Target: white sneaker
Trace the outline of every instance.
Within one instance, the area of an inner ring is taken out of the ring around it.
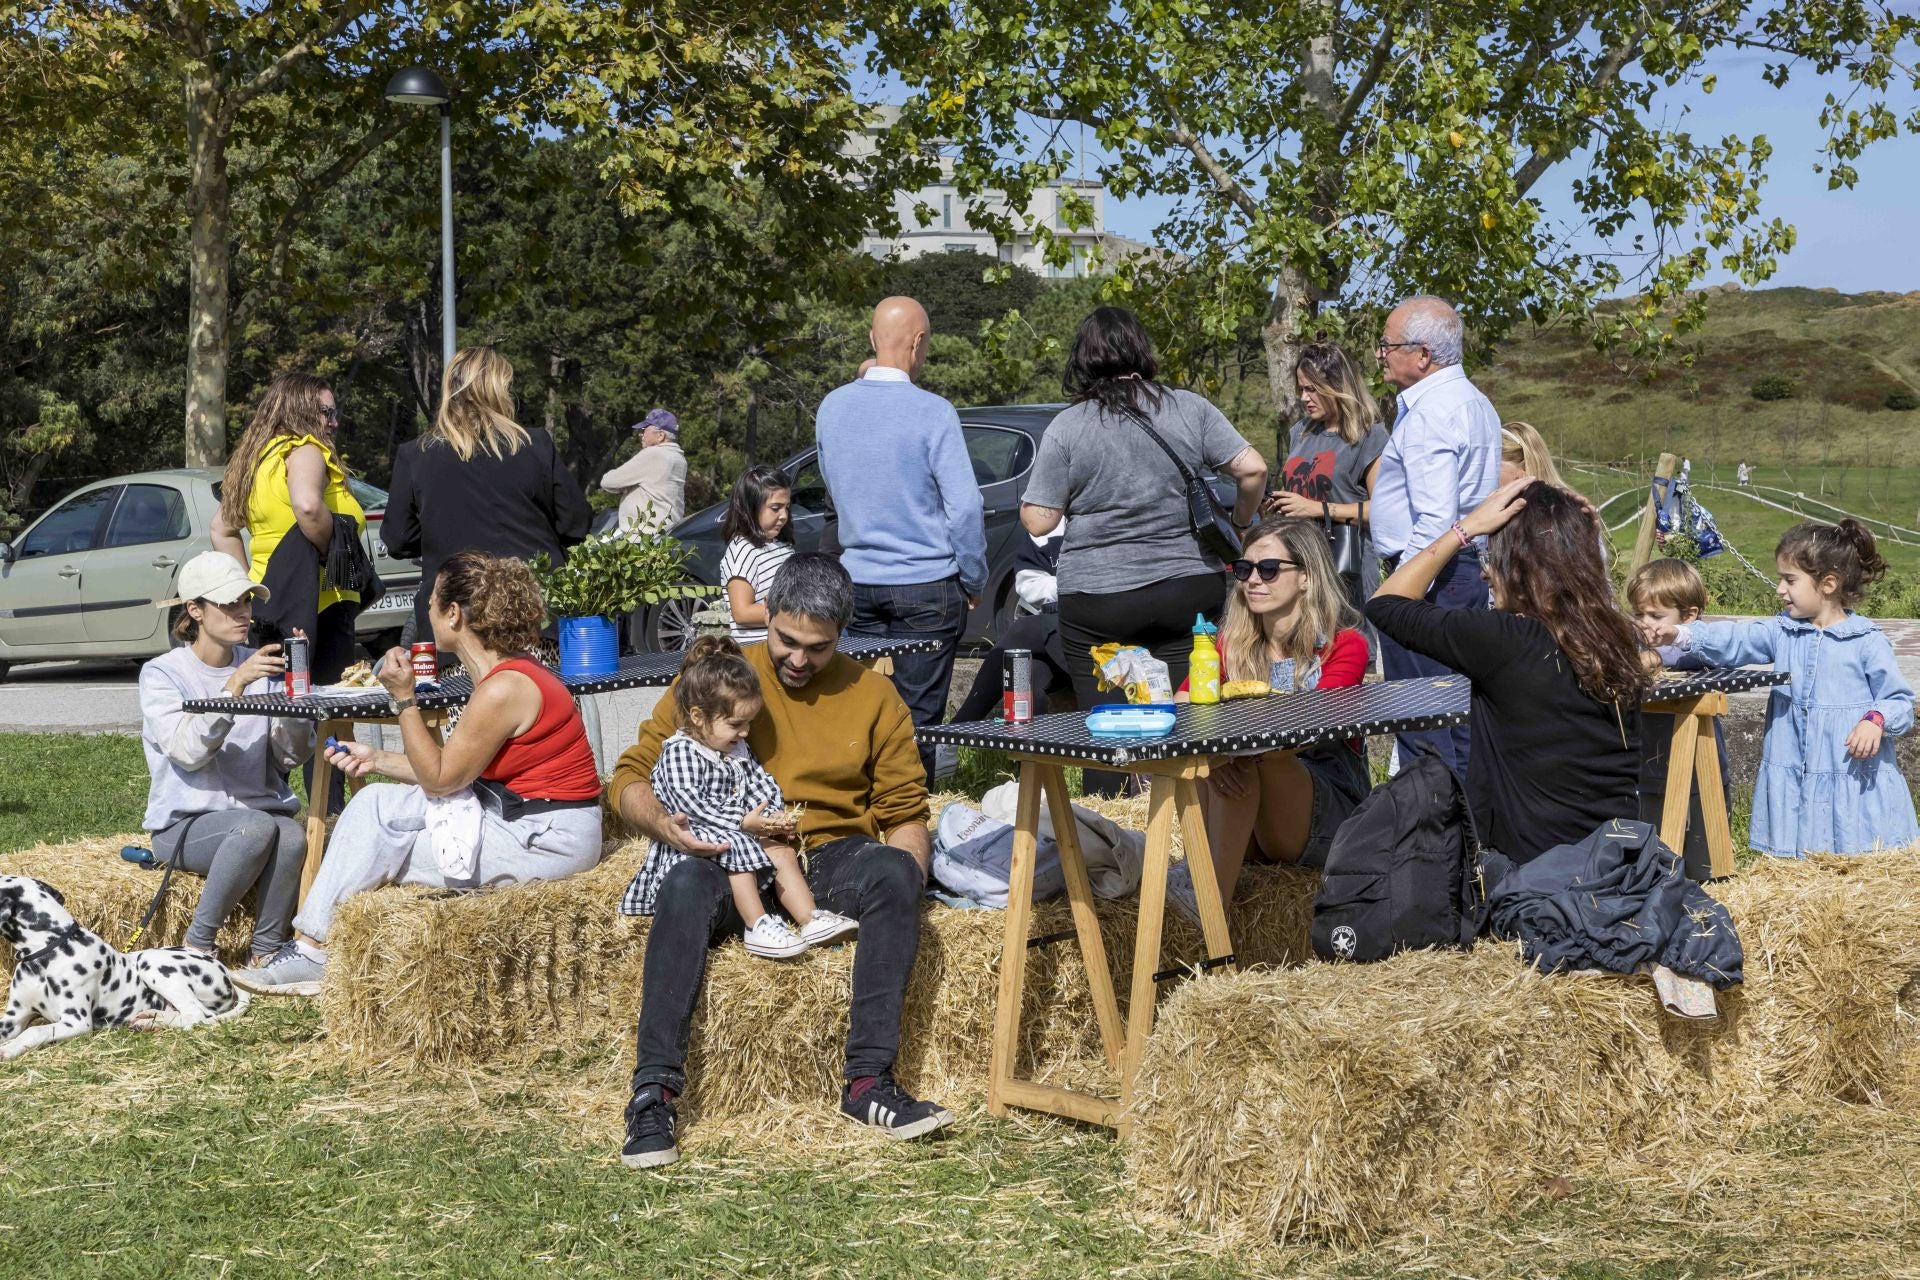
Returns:
[[[857,932],[858,921],[824,909],[816,909],[810,920],[799,929],[799,936],[805,945],[811,947],[824,945],[850,936]]]
[[[744,932],[744,944],[749,953],[765,958],[782,959],[792,958],[804,952],[809,945],[782,920],[769,913],[764,915]]]

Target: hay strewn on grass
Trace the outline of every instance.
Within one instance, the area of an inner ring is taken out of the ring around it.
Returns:
[[[119,858],[119,850],[127,844],[148,845],[149,836],[137,833],[80,840],[0,855],[0,873],[35,877],[59,890],[76,920],[115,947],[125,948],[161,883],[161,872],[142,868]],[[138,945],[142,948],[175,945],[183,940],[204,882],[191,874],[175,873],[164,900]],[[244,904],[220,931],[217,940],[222,959],[231,964],[247,963],[254,924]],[[12,965],[11,949],[0,940],[0,962],[9,976]]]
[[[1366,1239],[1437,1216],[1504,1208],[1554,1177],[1576,1174],[1629,1151],[1684,1162],[1706,1149],[1724,1149],[1783,1108],[1913,1097],[1912,987],[1920,973],[1920,850],[1894,854],[1761,865],[1722,889],[1746,946],[1746,988],[1724,995],[1718,1023],[1686,1025],[1659,1013],[1649,982],[1601,976],[1544,976],[1521,967],[1514,946],[1484,943],[1472,953],[1410,953],[1371,967],[1311,964],[1297,971],[1225,974],[1188,984],[1165,1003],[1142,1069],[1129,1167],[1148,1202],[1160,1210],[1204,1225],[1228,1239]]]
[[[645,851],[643,841],[619,845],[595,871],[564,881],[459,897],[389,889],[343,903],[329,940],[330,972],[323,999],[330,1037],[362,1068],[448,1066],[608,1053],[628,1061],[639,1002],[647,921],[619,917],[613,908]],[[731,941],[713,952],[691,1044],[689,1104],[706,1119],[815,1103],[836,1091],[844,1049],[854,950],[843,946],[782,964],[753,958]],[[929,906],[905,1010],[899,1076],[905,1084],[952,1103],[984,1100],[1004,914]],[[1064,942],[1031,953],[1026,988],[1029,1015],[1020,1071],[1037,1077],[1110,1086],[1078,947]],[[1237,953],[1248,963],[1296,964],[1307,956],[1314,876],[1258,868],[1247,876],[1235,908]],[[1103,933],[1124,1002],[1138,905],[1130,899],[1100,904]],[[1167,928],[1168,963],[1197,960],[1204,952],[1197,932],[1175,917]],[[1063,899],[1037,909],[1034,935],[1067,931],[1072,922]],[[1119,822],[1144,819],[1143,800],[1100,803]]]

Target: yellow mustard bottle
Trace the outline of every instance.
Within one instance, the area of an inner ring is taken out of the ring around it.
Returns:
[[[1188,681],[1189,701],[1194,704],[1218,704],[1221,700],[1221,678],[1220,659],[1214,638],[1218,628],[1201,615],[1196,615]]]

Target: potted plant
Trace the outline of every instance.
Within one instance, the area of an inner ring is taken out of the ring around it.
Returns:
[[[571,549],[564,564],[552,567],[543,554],[531,563],[550,615],[558,621],[561,676],[610,676],[618,668],[618,618],[667,599],[712,596],[719,589],[689,580],[690,554],[682,544],[664,533],[617,528],[589,537]]]

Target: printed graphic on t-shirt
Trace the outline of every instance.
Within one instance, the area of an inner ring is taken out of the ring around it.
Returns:
[[[1315,501],[1333,501],[1333,480],[1338,450],[1329,448],[1307,456],[1295,456],[1287,459],[1282,470],[1282,483],[1288,491]]]

